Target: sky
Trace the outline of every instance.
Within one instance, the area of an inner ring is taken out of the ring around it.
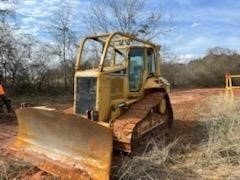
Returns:
[[[170,15],[171,17],[171,27],[169,32],[162,35],[156,40],[153,41],[162,45],[172,57],[178,58],[182,60],[186,60],[204,56],[209,48],[218,47],[228,48],[240,52],[240,0],[147,0],[147,9],[150,10],[155,8],[156,4],[160,4],[163,14]],[[17,23],[21,31],[35,35],[39,37],[44,41],[49,41],[49,37],[45,30],[43,25],[50,17],[52,11],[56,10],[62,1],[60,0],[18,0],[15,6]],[[74,23],[77,23],[76,29],[81,29],[85,28],[81,21],[81,17],[86,13],[91,1],[92,0],[70,0],[68,1],[74,8],[74,13],[80,18],[75,18]],[[79,40],[81,37],[79,34]],[[0,7],[3,6],[1,3]]]

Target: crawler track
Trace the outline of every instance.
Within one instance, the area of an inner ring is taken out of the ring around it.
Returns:
[[[114,148],[122,151],[129,152],[133,152],[136,147],[141,140],[146,136],[154,132],[166,123],[164,122],[172,121],[173,116],[172,115],[172,111],[168,97],[169,96],[165,93],[160,92],[156,92],[148,95],[140,101],[132,105],[127,112],[118,118],[113,122],[111,126],[113,130],[114,136]],[[161,102],[162,99],[165,99],[167,101],[166,112],[163,114],[161,114],[155,110],[157,105]]]

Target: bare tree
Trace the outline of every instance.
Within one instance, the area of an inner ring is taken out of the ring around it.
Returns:
[[[220,47],[212,47],[214,48],[209,48],[207,52],[208,55],[225,55],[223,54],[228,55],[232,55],[237,54],[237,51],[226,48]]]
[[[171,18],[165,16],[161,13],[160,8],[157,4],[154,5],[155,9],[150,11],[146,9],[146,5],[147,1],[145,0],[103,0],[101,1],[94,1],[89,8],[88,14],[84,17],[84,21],[87,27],[90,32],[95,34],[101,32],[119,31],[131,34],[132,35],[141,37],[145,39],[152,39],[158,36],[163,33],[170,31],[170,23]]]
[[[19,35],[15,34],[14,33],[14,37],[10,39],[9,44],[9,46],[5,54],[5,64],[4,64],[6,72],[6,76],[8,76],[11,80],[11,86],[16,87],[20,84],[24,82],[28,81],[28,65],[30,61],[31,57],[31,48],[34,44],[34,40],[32,36],[28,36],[24,34]]]
[[[49,60],[53,59],[52,51],[52,47],[50,45],[41,42],[37,40],[36,41],[31,48],[30,54],[29,55],[30,57],[28,65],[28,73],[29,83],[33,85],[34,89],[38,91],[38,92],[42,90],[45,82],[47,81],[47,74],[50,69],[50,64],[53,63]]]
[[[7,67],[8,61],[8,57],[12,57],[14,56],[13,54],[14,38],[14,31],[12,25],[9,24],[10,19],[11,20],[15,20],[13,18],[15,13],[14,6],[14,1],[12,0],[0,0],[0,71],[5,75],[4,78],[5,84],[6,82]]]
[[[72,49],[76,48],[75,47],[74,45],[76,40],[74,32],[72,31],[73,21],[73,16],[72,9],[68,3],[64,2],[63,2],[56,11],[53,12],[52,17],[47,25],[47,27],[50,33],[54,39],[56,44],[54,53],[59,56],[63,70],[63,74],[65,90],[67,88],[68,82],[67,74],[68,74],[67,70],[68,70],[67,66],[68,62],[73,57],[72,53],[73,53]]]

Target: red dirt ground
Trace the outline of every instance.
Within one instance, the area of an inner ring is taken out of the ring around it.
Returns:
[[[219,88],[210,88],[208,89],[204,89],[182,90],[174,90],[171,94],[171,104],[172,102],[175,118],[175,122],[172,130],[176,136],[185,134],[191,131],[192,124],[193,120],[193,107],[204,99],[212,95],[226,94],[225,89]],[[0,114],[0,161],[6,161],[10,159],[14,159],[6,150],[6,148],[11,141],[13,140],[17,133],[17,125],[16,116],[13,114]],[[46,179],[47,174],[37,168],[33,167],[26,170],[26,169],[18,173],[17,179],[33,179],[37,180],[42,179]],[[240,91],[235,91],[235,95],[240,93]],[[71,109],[68,110],[71,111]]]

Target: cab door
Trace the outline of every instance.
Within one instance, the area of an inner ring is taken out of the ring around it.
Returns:
[[[144,48],[138,47],[133,47],[135,48],[131,48],[129,52],[129,63],[128,67],[129,73],[129,91],[132,92],[136,92],[140,91],[143,85],[144,64],[145,50]]]

